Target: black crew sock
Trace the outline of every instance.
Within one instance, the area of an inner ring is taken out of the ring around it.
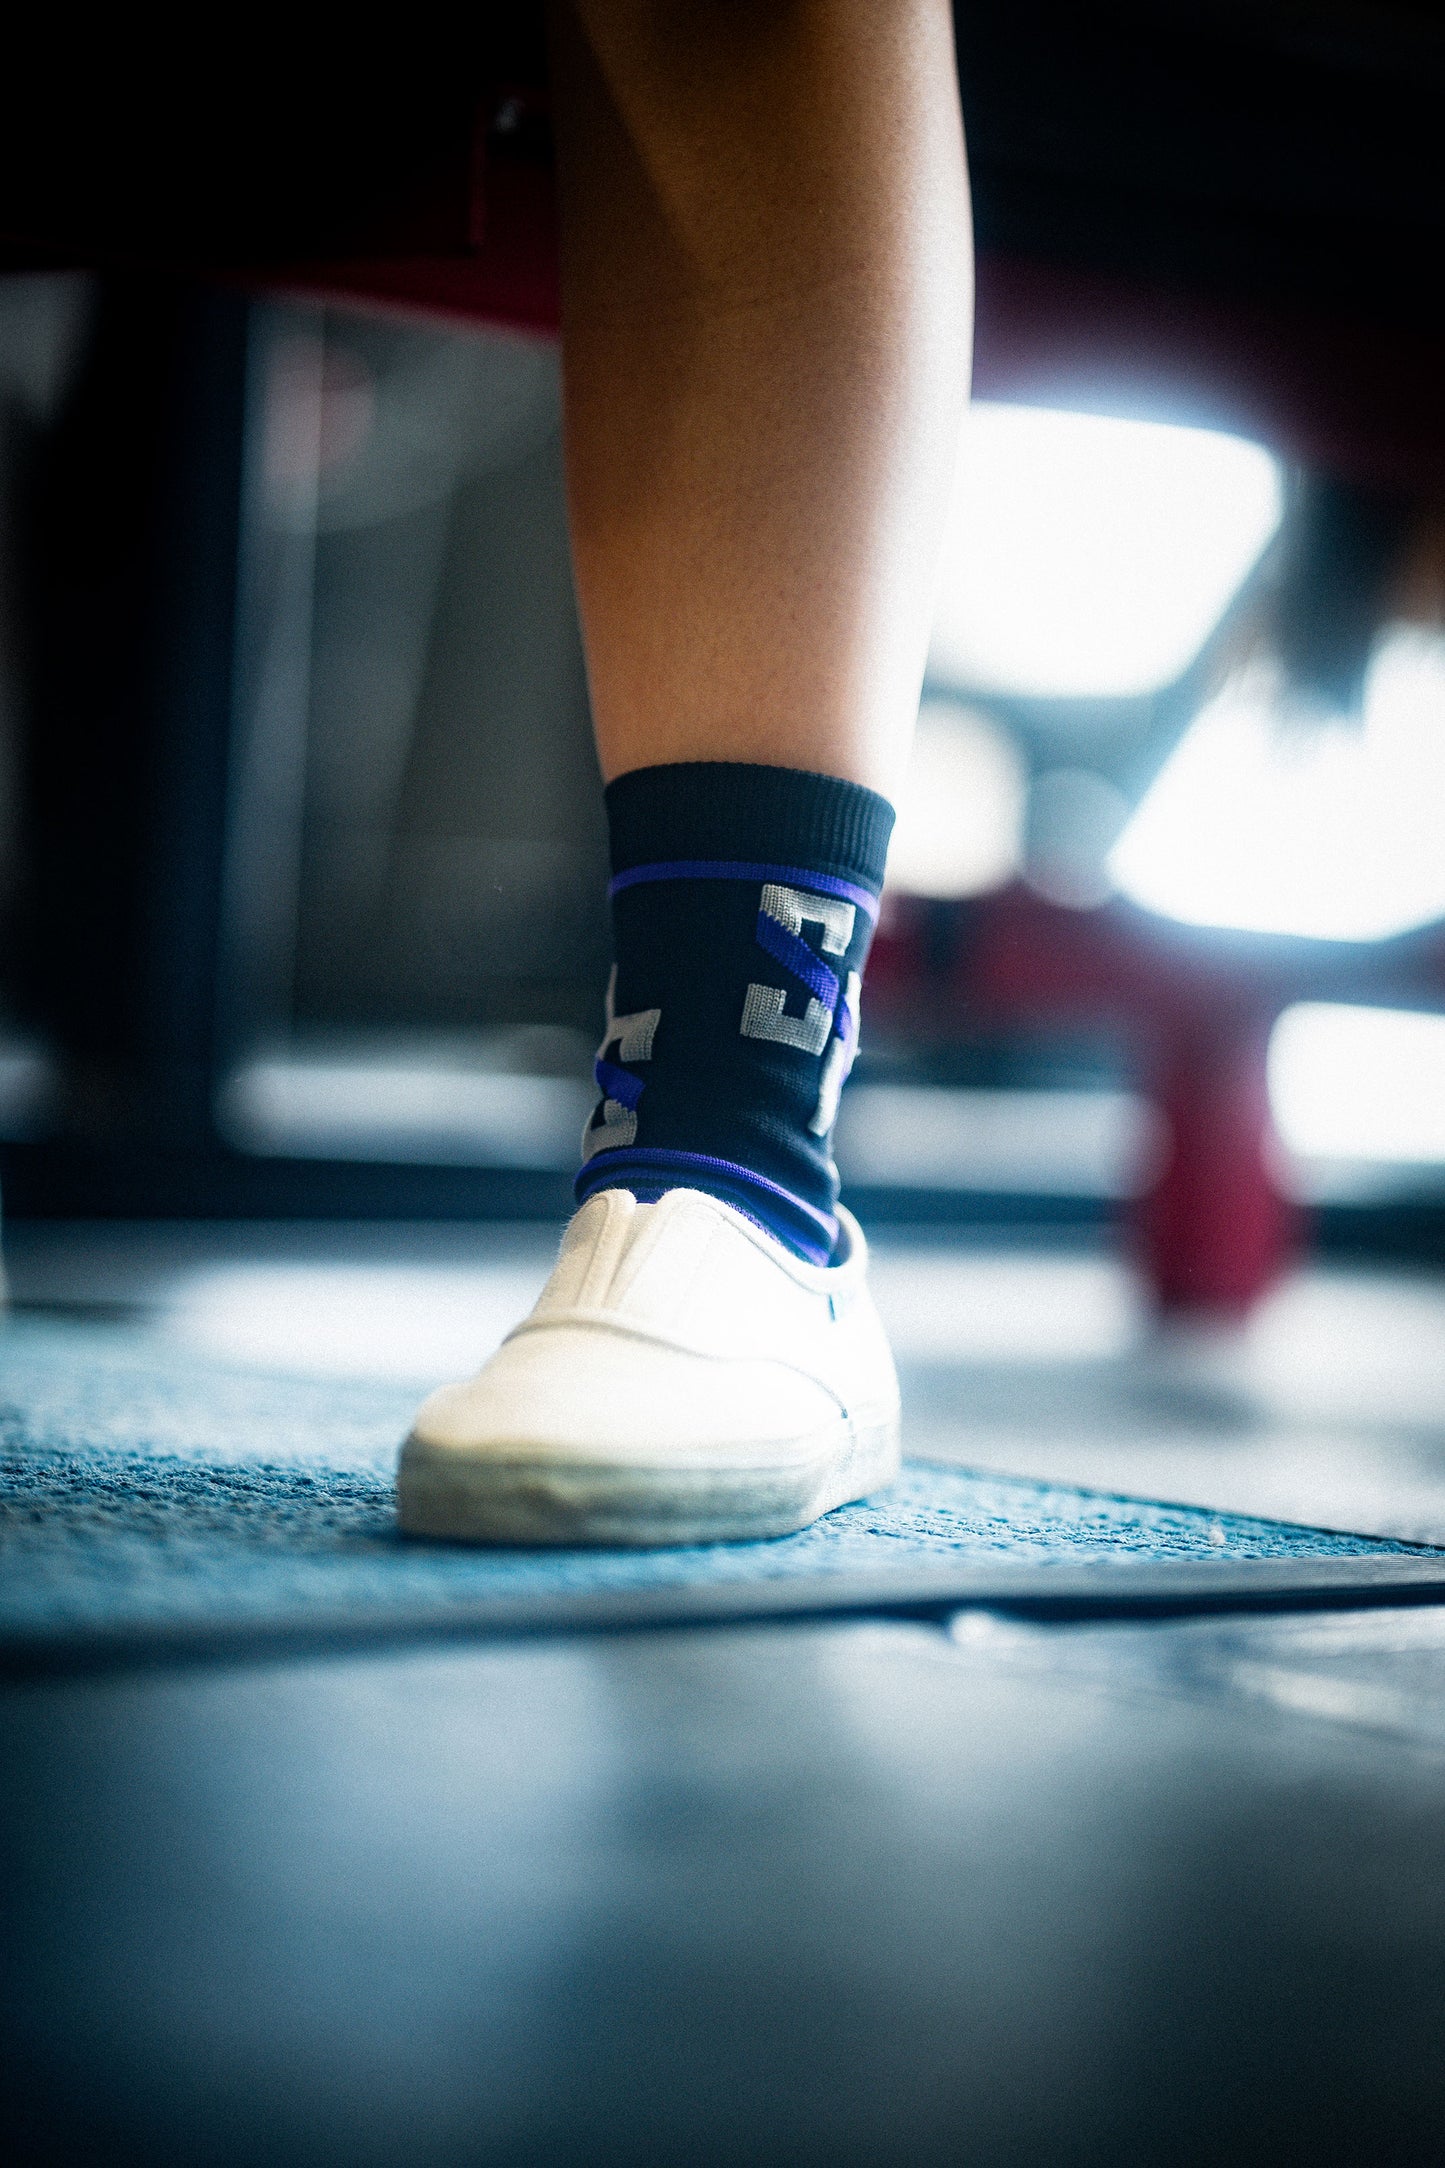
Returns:
[[[575,1183],[579,1204],[605,1187],[625,1187],[646,1203],[679,1186],[707,1191],[746,1213],[802,1258],[826,1264],[836,1244],[838,1180],[830,1143],[838,1096],[856,1047],[859,985],[878,906],[894,809],[879,795],[839,778],[752,764],[688,763],[634,770],[608,785],[615,963],[596,1075],[602,1098],[583,1137],[584,1163]]]

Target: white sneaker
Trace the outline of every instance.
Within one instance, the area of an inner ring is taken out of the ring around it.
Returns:
[[[402,1452],[397,1480],[401,1526],[410,1533],[492,1543],[661,1545],[782,1535],[891,1482],[899,1465],[898,1389],[890,1351],[866,1284],[866,1243],[851,1214],[838,1214],[849,1249],[843,1262],[823,1269],[798,1260],[738,1212],[702,1193],[677,1189],[646,1205],[621,1189],[593,1197],[571,1221],[557,1265],[534,1309],[472,1381],[441,1388],[424,1402]]]

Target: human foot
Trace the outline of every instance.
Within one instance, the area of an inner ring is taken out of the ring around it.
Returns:
[[[664,1545],[777,1536],[891,1482],[899,1459],[898,1387],[888,1346],[866,1285],[866,1244],[852,1217],[840,1210],[844,1259],[824,1268],[798,1260],[732,1207],[700,1192],[674,1188],[650,1205],[612,1188],[588,1201],[570,1224],[558,1263],[534,1310],[471,1381],[440,1388],[421,1407],[401,1456],[397,1483],[401,1524],[406,1533],[488,1543]]]

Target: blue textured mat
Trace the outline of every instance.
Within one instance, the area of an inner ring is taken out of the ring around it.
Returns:
[[[408,1542],[395,1530],[390,1471],[416,1395],[410,1388],[241,1373],[164,1347],[134,1330],[23,1319],[0,1332],[0,1646],[11,1651],[273,1633],[524,1624],[638,1615],[638,1599],[671,1617],[778,1608],[821,1608],[932,1590],[974,1602],[1067,1577],[1070,1588],[1146,1567],[1155,1592],[1164,1568],[1205,1590],[1245,1562],[1310,1570],[1330,1586],[1355,1574],[1378,1580],[1383,1565],[1445,1581],[1445,1554],[1411,1546],[911,1462],[896,1487],[783,1540],[655,1551],[490,1551]]]

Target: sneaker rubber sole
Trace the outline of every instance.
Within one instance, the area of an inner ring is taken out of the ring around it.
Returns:
[[[474,1454],[409,1438],[397,1471],[400,1528],[408,1535],[496,1545],[654,1547],[753,1540],[792,1534],[829,1512],[887,1486],[899,1473],[899,1419],[894,1412],[872,1422],[841,1421],[822,1434],[768,1448],[767,1457],[722,1466],[716,1457],[649,1463],[552,1457],[520,1444],[511,1458],[502,1444]]]

